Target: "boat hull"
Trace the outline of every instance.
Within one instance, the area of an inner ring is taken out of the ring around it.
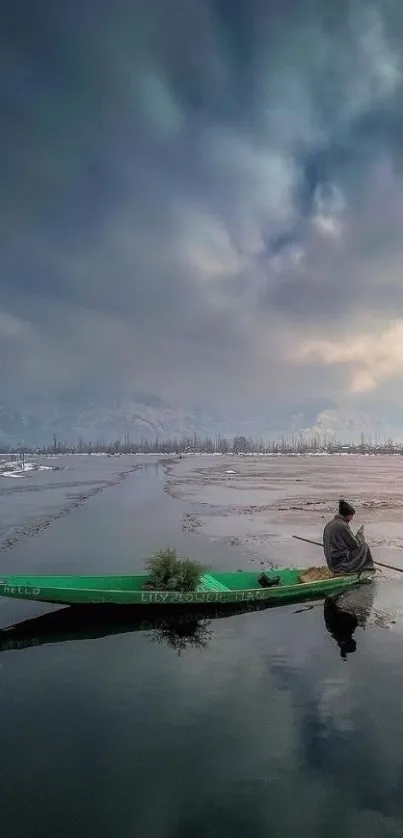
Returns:
[[[61,605],[94,605],[98,604],[148,606],[168,606],[172,608],[183,606],[212,606],[224,604],[267,603],[280,604],[305,600],[313,600],[340,593],[355,586],[371,581],[373,573],[357,574],[305,583],[299,581],[299,571],[292,569],[265,571],[268,577],[280,576],[280,583],[271,587],[260,587],[257,580],[260,574],[245,572],[205,574],[199,590],[189,592],[144,589],[143,585],[147,582],[147,576],[6,576],[0,579],[0,596]]]

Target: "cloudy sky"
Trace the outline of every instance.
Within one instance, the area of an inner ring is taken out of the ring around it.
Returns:
[[[274,403],[287,411],[310,402],[345,410],[382,408],[392,414],[403,404],[399,389],[403,375],[403,97],[403,6],[399,0],[327,2],[314,0],[90,0],[58,3],[51,0],[7,0],[2,4],[1,49],[0,329],[1,385],[10,403],[33,395],[85,401],[86,394],[151,392],[173,401],[253,411]]]

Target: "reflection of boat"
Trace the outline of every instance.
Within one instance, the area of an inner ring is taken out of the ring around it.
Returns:
[[[144,575],[128,576],[75,576],[71,575],[55,576],[4,576],[0,581],[0,596],[69,605],[82,604],[103,604],[148,606],[153,605],[173,606],[194,605],[201,606],[222,603],[265,602],[278,605],[303,600],[313,600],[337,593],[366,582],[373,577],[371,573],[354,574],[305,582],[301,581],[301,569],[277,569],[260,573],[245,571],[204,573],[196,591],[185,592],[176,590],[157,590],[153,588],[148,577]]]
[[[157,607],[147,608],[147,614],[141,609],[125,606],[98,605],[89,607],[73,606],[23,621],[0,630],[0,651],[12,651],[45,645],[58,644],[64,642],[97,639],[104,637],[139,632],[151,632],[155,640],[163,640],[176,648],[182,648],[187,645],[206,645],[200,640],[208,635],[208,626],[212,619],[217,619],[265,609],[264,604],[257,606],[245,604],[237,607],[229,606],[205,610],[195,609],[172,613],[163,612]]]
[[[345,660],[347,655],[356,652],[356,642],[354,635],[357,627],[365,627],[373,605],[375,591],[373,586],[335,598],[327,597],[324,603],[324,622],[329,633],[336,642],[340,650],[340,656]]]

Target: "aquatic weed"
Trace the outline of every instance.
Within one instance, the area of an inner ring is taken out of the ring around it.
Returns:
[[[153,583],[159,589],[166,589],[184,591],[194,591],[197,587],[200,581],[202,574],[207,570],[201,563],[188,557],[178,557],[176,549],[172,548],[166,548],[165,550],[159,549],[151,557],[146,560],[145,565]]]

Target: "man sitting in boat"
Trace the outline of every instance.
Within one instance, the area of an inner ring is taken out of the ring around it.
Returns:
[[[364,529],[362,525],[355,536],[349,526],[355,514],[355,509],[345,500],[341,499],[339,503],[339,511],[332,520],[326,524],[323,534],[323,545],[326,561],[329,568],[333,573],[341,574],[354,573],[373,568],[373,561],[370,549],[364,538]]]

